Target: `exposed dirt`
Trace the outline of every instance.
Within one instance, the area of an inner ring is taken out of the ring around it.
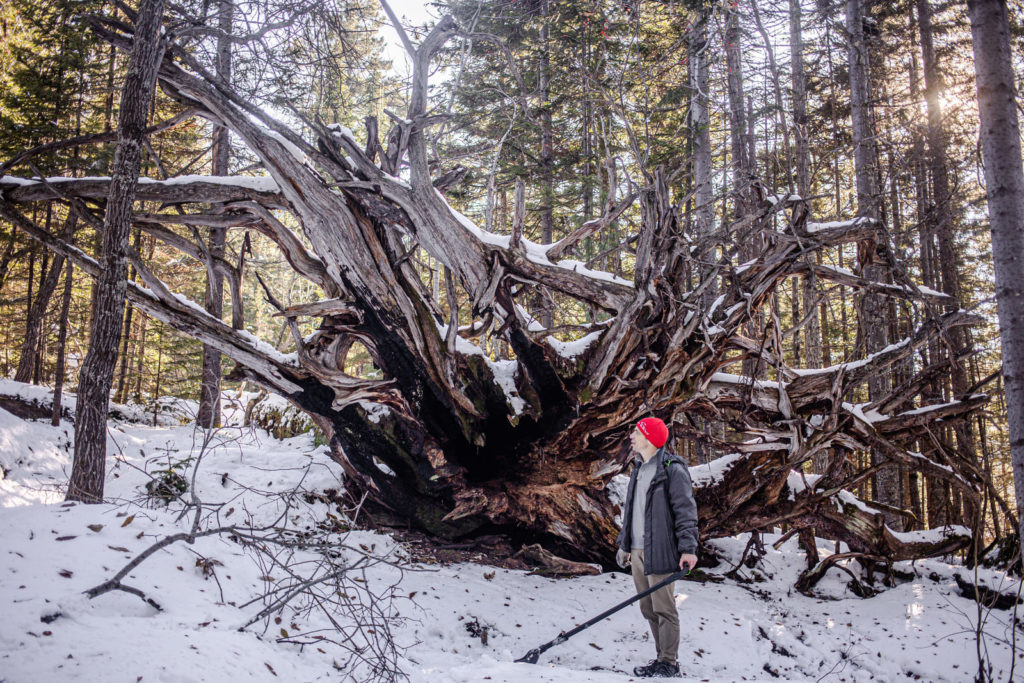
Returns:
[[[461,542],[452,542],[439,539],[417,531],[391,528],[385,530],[391,535],[407,547],[413,560],[427,564],[452,564],[468,562],[488,566],[520,570],[536,570],[541,573],[544,568],[533,566],[520,557],[514,555],[520,550],[506,537],[497,535],[481,537]]]

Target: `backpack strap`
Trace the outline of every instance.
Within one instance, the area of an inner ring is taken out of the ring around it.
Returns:
[[[668,513],[672,520],[672,524],[673,530],[675,525],[674,513],[671,502],[671,498],[669,489],[670,479],[668,476],[668,470],[670,466],[674,461],[670,458],[666,458],[664,464],[666,471],[666,480],[663,488],[666,501],[666,505]]]

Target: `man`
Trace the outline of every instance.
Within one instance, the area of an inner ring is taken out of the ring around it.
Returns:
[[[692,483],[685,461],[664,449],[669,430],[661,419],[650,417],[639,421],[630,436],[631,447],[638,457],[630,478],[622,519],[622,529],[618,538],[617,562],[622,568],[631,563],[633,578],[638,594],[660,582],[676,571],[692,569],[697,563],[696,551],[698,543],[697,510],[692,491]],[[640,600],[640,610],[650,625],[658,656],[648,664],[634,668],[634,674],[641,677],[679,677],[680,673],[677,658],[679,643],[679,620],[674,597],[674,584],[669,584]]]

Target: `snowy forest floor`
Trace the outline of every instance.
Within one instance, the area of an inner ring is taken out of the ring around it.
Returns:
[[[110,421],[105,504],[63,504],[63,493],[70,471],[73,425],[21,419],[0,408],[0,605],[0,682],[98,681],[362,681],[370,677],[373,649],[354,660],[325,611],[302,599],[240,631],[266,604],[264,596],[316,565],[298,549],[283,566],[221,534],[173,544],[153,554],[124,579],[164,607],[161,612],[123,591],[88,599],[82,591],[102,583],[162,537],[190,530],[193,514],[180,517],[182,502],[154,503],[145,486],[161,470],[173,469],[190,481],[203,436],[187,420],[188,403],[170,404],[159,426]],[[633,594],[632,579],[623,572],[564,580],[474,563],[436,564],[413,560],[410,549],[387,535],[347,526],[330,499],[342,486],[340,469],[309,435],[278,441],[261,430],[235,426],[220,430],[200,461],[194,487],[208,514],[203,523],[259,525],[278,520],[336,543],[340,556],[360,565],[345,580],[355,605],[377,595],[373,620],[347,646],[380,640],[382,623],[397,645],[397,666],[413,681],[628,681],[633,666],[649,661],[655,651],[638,608],[631,606],[541,656],[539,665],[513,663],[529,650]],[[680,663],[685,681],[787,680],[792,681],[971,681],[978,671],[978,622],[983,624],[982,652],[996,681],[1024,672],[1024,647],[1013,653],[1012,611],[985,611],[959,594],[955,574],[1008,593],[1019,588],[1014,578],[934,560],[898,565],[907,577],[870,600],[852,595],[846,572],[832,568],[810,598],[791,589],[805,562],[795,537],[774,551],[770,544],[779,536],[765,535],[767,553],[753,569],[743,567],[735,580],[721,576],[739,562],[747,536],[712,541],[724,561],[698,579],[676,584],[682,627]],[[367,614],[356,607],[332,617],[348,629]],[[226,423],[239,423],[240,409],[227,405]],[[823,558],[836,549],[823,539],[818,546]],[[39,388],[23,387],[25,395],[47,393]]]

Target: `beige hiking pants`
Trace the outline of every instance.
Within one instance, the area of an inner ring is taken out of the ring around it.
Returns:
[[[649,623],[657,651],[657,660],[676,664],[680,635],[680,624],[674,596],[674,582],[639,600],[640,610]],[[644,575],[643,549],[632,549],[630,557],[633,577],[637,592],[639,593],[664,580],[669,574]]]

